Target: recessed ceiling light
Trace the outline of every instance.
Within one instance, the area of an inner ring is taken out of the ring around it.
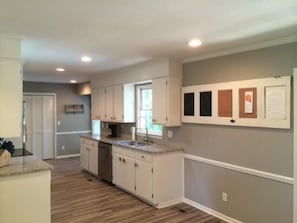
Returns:
[[[92,61],[92,58],[88,56],[83,56],[82,58],[81,56],[81,61],[86,62],[88,62]]]
[[[70,80],[70,83],[77,83],[77,81],[75,80]]]
[[[60,72],[64,72],[66,70],[64,68],[60,67],[55,69],[57,70],[56,71]]]
[[[191,40],[187,43],[188,45],[189,46],[193,48],[200,46],[202,44],[201,40],[197,39],[193,39]]]

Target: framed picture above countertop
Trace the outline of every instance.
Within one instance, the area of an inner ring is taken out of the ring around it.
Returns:
[[[277,76],[277,77],[237,81],[202,85],[188,86],[182,88],[182,123],[188,123],[241,126],[276,128],[290,129],[291,93],[291,76]]]
[[[84,111],[84,105],[82,104],[68,104],[66,105],[65,106],[65,113],[83,113]]]

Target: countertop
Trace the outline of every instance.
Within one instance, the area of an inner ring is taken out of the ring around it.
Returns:
[[[119,141],[126,140],[129,138],[125,137],[120,137],[110,138],[106,136],[101,135],[87,134],[84,134],[80,135],[80,136],[85,138],[103,142],[113,144]]]
[[[10,163],[10,165],[6,166],[0,168],[0,177],[12,176],[16,175],[20,175],[28,173],[32,173],[34,172],[51,170],[54,168],[49,164],[34,156],[23,156],[21,157],[12,157]]]
[[[155,143],[147,145],[137,147],[128,145],[125,145],[121,144],[121,141],[125,141],[130,139],[127,137],[109,138],[105,136],[95,135],[89,134],[85,134],[80,136],[89,139],[100,141],[104,142],[123,147],[128,149],[132,149],[146,152],[151,153],[166,153],[170,152],[183,151],[183,148],[170,144],[155,144]]]

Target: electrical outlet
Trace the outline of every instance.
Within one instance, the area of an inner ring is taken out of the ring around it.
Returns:
[[[222,200],[225,202],[229,201],[228,200],[228,194],[226,192],[222,192]]]
[[[65,146],[63,144],[62,146],[62,150],[64,151],[65,150]]]

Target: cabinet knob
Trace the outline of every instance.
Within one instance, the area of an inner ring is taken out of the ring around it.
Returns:
[[[119,157],[119,161],[122,161],[121,157]]]
[[[144,159],[144,156],[142,154],[141,158]]]
[[[126,163],[125,159],[123,157],[123,162]]]
[[[136,167],[138,167],[138,164],[136,163],[133,165]]]

